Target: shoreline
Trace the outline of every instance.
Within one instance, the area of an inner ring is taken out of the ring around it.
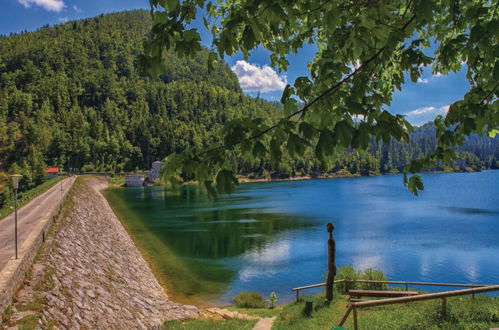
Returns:
[[[33,263],[24,285],[17,293],[9,315],[8,326],[15,326],[21,322],[32,322],[45,328],[51,328],[54,324],[63,328],[107,328],[114,328],[118,325],[123,328],[144,329],[157,328],[168,320],[182,320],[200,317],[199,308],[172,301],[152,271],[147,261],[109,205],[101,192],[107,185],[107,180],[96,177],[80,177],[76,183],[67,204],[51,230]]]
[[[309,175],[299,176],[293,176],[286,178],[249,178],[245,176],[237,176],[239,183],[248,183],[267,182],[300,181],[316,179],[336,179],[343,178],[376,177],[388,175],[403,175],[403,172],[391,173],[381,173],[369,175],[354,174],[346,173],[342,173],[338,172],[327,174],[323,174],[316,176]],[[462,173],[478,173],[483,171],[492,170],[499,170],[490,168],[486,169],[477,171],[429,171],[418,173],[419,174],[439,174]]]
[[[194,305],[200,308],[220,307],[224,305],[212,300],[210,302],[210,294],[202,295],[189,295],[181,293],[179,289],[175,289],[175,284],[180,285],[185,285],[184,290],[189,290],[193,287],[208,286],[217,286],[217,283],[213,283],[197,278],[190,268],[172,252],[170,248],[154,236],[154,233],[149,230],[142,222],[136,220],[132,210],[126,209],[126,207],[117,202],[109,192],[109,188],[121,188],[119,187],[110,185],[107,189],[102,190],[102,194],[112,211],[147,263],[153,274],[156,279],[172,301],[183,304]],[[155,250],[160,256],[153,256]],[[166,267],[169,272],[163,272]],[[184,283],[182,279],[188,280]],[[215,291],[213,295],[218,294]]]

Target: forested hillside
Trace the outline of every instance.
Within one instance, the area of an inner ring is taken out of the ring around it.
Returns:
[[[133,11],[107,15],[40,29],[36,32],[0,37],[0,171],[21,172],[23,189],[39,184],[44,178],[42,171],[47,166],[82,169],[89,171],[130,171],[149,168],[151,162],[191,146],[202,147],[218,139],[226,120],[244,114],[253,114],[273,122],[279,119],[281,110],[270,103],[243,95],[236,77],[225,64],[218,64],[212,72],[208,72],[205,58],[208,52],[203,52],[195,59],[185,59],[166,53],[165,72],[158,78],[150,78],[137,69],[137,55],[141,50],[143,37],[148,33],[151,22],[149,13],[145,11]],[[258,176],[271,175],[286,177],[292,175],[317,174],[342,170],[355,174],[367,175],[400,171],[409,160],[426,154],[435,148],[435,132],[430,124],[413,132],[411,144],[397,143],[386,145],[372,140],[369,152],[350,150],[337,153],[328,167],[321,166],[309,150],[302,156],[291,157],[285,154],[283,163],[273,167],[267,162],[257,162],[234,156],[233,161],[240,173]],[[454,164],[442,164],[436,169],[476,170],[498,166],[499,154],[499,138],[492,139],[473,136],[459,150],[463,160]]]
[[[137,55],[141,49],[142,41],[151,26],[150,14],[144,10],[106,15],[41,29],[33,33],[17,34],[0,38],[0,171],[19,166],[25,176],[24,185],[40,180],[41,171],[46,165],[70,168],[104,171],[131,171],[137,168],[147,169],[152,161],[162,158],[174,151],[180,151],[190,146],[205,146],[216,138],[226,119],[242,113],[264,113],[274,117],[277,109],[269,104],[242,95],[237,79],[230,69],[224,64],[216,66],[214,72],[208,72],[203,52],[197,59],[181,59],[171,54],[166,55],[165,72],[158,80],[144,76],[137,70]]]

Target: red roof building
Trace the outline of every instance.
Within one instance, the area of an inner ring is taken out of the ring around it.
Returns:
[[[45,170],[44,171],[49,179],[54,178],[58,176],[59,176],[60,169],[58,168],[49,168]]]

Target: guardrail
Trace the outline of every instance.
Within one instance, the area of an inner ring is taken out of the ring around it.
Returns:
[[[472,294],[495,291],[499,291],[499,285],[490,285],[488,286],[474,287],[474,288],[451,291],[442,292],[395,298],[391,298],[378,300],[374,300],[362,302],[356,302],[350,303],[350,305],[338,324],[338,327],[341,327],[347,319],[351,312],[353,312],[353,322],[354,330],[358,330],[358,324],[357,309],[392,304],[403,303],[426,300],[437,299],[442,299],[442,314],[446,315],[446,298],[448,297]],[[449,284],[446,286],[457,286]]]

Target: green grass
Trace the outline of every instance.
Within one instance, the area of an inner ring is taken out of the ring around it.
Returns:
[[[57,178],[50,179],[38,186],[32,189],[18,194],[18,207],[19,208],[25,205],[35,198],[48,190],[65,177],[55,177]],[[14,202],[11,202],[0,209],[0,220],[2,220],[12,213],[14,212]]]
[[[21,312],[24,311],[30,311],[41,312],[44,308],[45,304],[47,303],[45,298],[39,295],[35,294],[34,293],[33,300],[24,305],[20,305],[16,306],[16,309]]]
[[[384,306],[361,309],[358,313],[358,319],[359,329],[486,329],[499,327],[499,298],[487,296],[477,296],[474,300],[471,296],[447,298],[447,313],[444,317],[441,312],[441,299],[417,302],[406,304]],[[278,316],[273,329],[330,329],[335,327],[345,312],[348,302],[348,296],[338,296],[329,307],[324,302],[324,294],[311,297],[315,309],[310,317],[304,317],[303,312],[306,302],[302,301],[285,306]],[[352,315],[350,315],[343,327],[348,330],[353,328]]]
[[[251,330],[257,321],[242,320],[238,319],[231,319],[229,320],[199,320],[177,321],[169,321],[164,324],[162,328],[164,330],[206,330],[210,329],[225,330]]]
[[[276,306],[276,307],[272,309],[268,308],[242,308],[235,306],[229,306],[224,308],[231,311],[236,311],[248,315],[261,317],[263,318],[276,316],[280,314],[284,307],[280,306]]]
[[[31,330],[39,328],[38,319],[39,321],[39,316],[37,315],[28,315],[21,319],[17,325],[19,330]]]
[[[109,177],[108,181],[110,185],[120,186],[124,186],[125,182],[124,176],[122,175],[113,175]]]
[[[263,298],[261,294],[257,292],[244,291],[237,294],[234,299],[236,306],[243,308],[261,308],[265,307],[265,302],[264,304]]]

